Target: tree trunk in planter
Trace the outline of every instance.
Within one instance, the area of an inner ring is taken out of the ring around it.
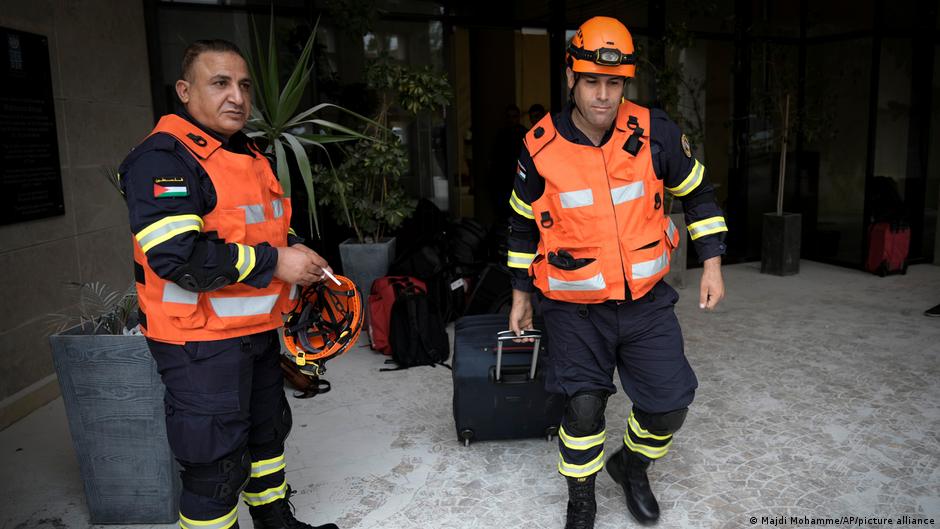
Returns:
[[[380,243],[359,243],[352,239],[348,239],[339,245],[343,274],[355,283],[362,295],[362,304],[364,313],[366,317],[366,325],[369,325],[367,303],[373,280],[385,276],[391,263],[395,256],[395,237],[383,239]]]
[[[165,430],[164,386],[143,336],[90,335],[77,328],[50,337],[53,357],[82,478],[92,524],[156,524],[175,523],[178,518],[178,501],[181,487],[177,466],[169,447]]]
[[[672,253],[670,264],[670,271],[664,279],[672,287],[678,289],[684,289],[686,283],[685,279],[687,267],[687,230],[684,217],[684,213],[673,213],[669,215],[679,233],[679,246]]]
[[[780,215],[773,213],[765,213],[763,219],[761,272],[781,276],[794,275],[798,273],[801,247],[801,215],[797,213],[784,213]]]

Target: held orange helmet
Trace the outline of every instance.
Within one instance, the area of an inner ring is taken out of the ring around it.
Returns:
[[[289,313],[284,326],[284,343],[303,373],[312,376],[319,376],[325,372],[324,362],[343,354],[356,343],[363,324],[364,317],[360,295],[354,283],[346,277],[337,275],[339,286],[328,279],[304,288],[293,311]]]
[[[568,46],[566,53],[566,63],[575,73],[582,73],[621,76],[631,78],[635,76],[636,58],[632,37],[626,27],[616,19],[608,17],[593,17],[582,24]]]

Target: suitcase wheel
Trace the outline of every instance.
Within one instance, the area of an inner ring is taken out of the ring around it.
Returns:
[[[558,427],[554,426],[547,427],[545,433],[547,441],[551,442],[557,434],[558,432]]]
[[[465,447],[468,447],[473,436],[474,436],[474,432],[469,429],[464,429],[459,432],[459,437],[463,442]]]

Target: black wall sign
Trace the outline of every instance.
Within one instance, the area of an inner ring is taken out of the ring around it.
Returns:
[[[64,214],[64,207],[49,56],[48,39],[43,36],[0,27],[0,225]]]

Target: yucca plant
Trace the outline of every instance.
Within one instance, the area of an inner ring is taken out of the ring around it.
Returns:
[[[126,334],[128,321],[137,313],[138,304],[136,288],[133,284],[123,291],[114,290],[106,284],[101,282],[67,282],[68,286],[78,291],[78,297],[77,312],[68,314],[58,313],[49,315],[49,321],[55,333],[60,333],[75,326],[80,326],[83,331],[92,334]]]
[[[255,88],[255,97],[251,118],[248,122],[249,136],[263,140],[265,152],[274,155],[278,177],[287,196],[291,196],[291,179],[288,156],[293,156],[307,194],[309,210],[308,220],[311,230],[319,236],[319,225],[316,209],[316,195],[307,148],[319,148],[329,155],[323,145],[354,140],[373,141],[371,137],[345,126],[319,117],[323,112],[336,111],[350,115],[367,125],[378,126],[374,121],[334,104],[322,103],[298,112],[300,101],[311,81],[313,72],[313,47],[319,20],[312,31],[287,81],[281,86],[274,26],[274,16],[272,11],[267,47],[263,48],[262,39],[252,21],[254,30],[253,49],[248,61]],[[340,196],[343,211],[347,210],[345,196]],[[337,178],[330,162],[332,177]]]

